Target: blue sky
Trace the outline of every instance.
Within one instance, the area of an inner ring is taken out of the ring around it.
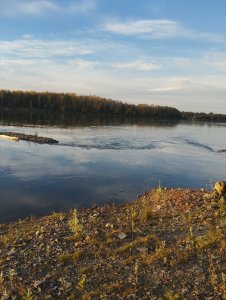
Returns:
[[[143,103],[173,106],[185,111],[226,112],[226,0],[220,0],[104,0],[0,0],[0,89],[74,92],[79,94],[96,95],[132,103]]]

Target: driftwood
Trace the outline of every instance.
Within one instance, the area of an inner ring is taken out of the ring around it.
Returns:
[[[216,151],[219,153],[226,153],[226,149],[222,149],[220,150]]]
[[[37,134],[33,135],[29,135],[20,133],[10,132],[0,132],[0,138],[16,141],[22,140],[36,143],[43,144],[54,144],[58,143],[58,141],[54,139],[46,137],[38,136]]]
[[[2,134],[0,134],[0,138],[3,139],[14,141],[19,141],[19,138],[18,138],[14,136],[10,136]]]

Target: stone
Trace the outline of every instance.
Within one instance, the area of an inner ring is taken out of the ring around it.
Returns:
[[[16,251],[13,247],[7,254],[9,256],[13,255]]]
[[[125,239],[127,235],[124,233],[119,233],[118,236],[118,238],[122,240],[123,239]]]
[[[110,223],[106,223],[105,227],[108,228],[114,229],[112,228],[114,227],[113,224]]]
[[[137,250],[142,253],[148,252],[148,248],[146,247],[138,247]]]

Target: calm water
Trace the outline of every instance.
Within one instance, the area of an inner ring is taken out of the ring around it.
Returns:
[[[80,208],[102,203],[130,201],[148,189],[158,185],[159,179],[164,187],[185,187],[206,188],[211,180],[226,179],[226,155],[213,152],[216,150],[226,148],[226,124],[191,124],[163,122],[145,124],[145,121],[138,124],[131,122],[106,122],[106,120],[69,120],[60,120],[60,122],[45,122],[45,118],[31,121],[18,118],[10,122],[5,119],[0,120],[0,131],[12,131],[47,136],[59,140],[59,145],[41,145],[22,141],[14,142],[0,140],[0,223],[32,215],[46,214],[53,211],[66,210],[75,207]]]

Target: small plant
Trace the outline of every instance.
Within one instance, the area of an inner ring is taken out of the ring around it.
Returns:
[[[138,213],[132,206],[130,211],[131,215],[131,231],[134,232],[135,226],[135,219],[137,218],[138,214]]]
[[[143,223],[150,219],[151,219],[152,215],[152,210],[150,206],[150,204],[148,204],[148,202],[146,198],[146,196],[143,196],[141,200],[141,207],[139,213],[140,224],[141,223]]]
[[[0,273],[0,286],[3,284],[4,278],[2,270]]]
[[[49,254],[50,250],[50,245],[47,244],[46,247],[46,253]]]
[[[22,300],[37,300],[37,297],[34,296],[32,292],[32,289],[28,288],[25,293],[23,297],[22,296]]]
[[[63,213],[59,212],[53,212],[53,214],[51,216],[52,218],[57,220],[58,218],[60,221],[64,221],[63,220],[65,217]]]
[[[0,273],[0,295],[2,291],[3,293],[4,287],[3,289],[4,277],[2,270]]]
[[[71,219],[68,222],[68,224],[71,230],[75,236],[77,236],[81,233],[82,229],[82,224],[80,224],[77,216],[77,210],[75,209],[74,208]]]
[[[212,285],[214,292],[215,293],[217,292],[218,280],[218,278],[216,270],[214,263],[214,255],[212,254],[207,255],[209,256],[209,265],[210,263],[209,269],[210,277],[210,281]]]
[[[80,279],[78,283],[78,285],[79,289],[83,290],[84,288],[84,287],[86,280],[86,276],[87,275],[83,274]]]
[[[223,216],[226,212],[226,200],[225,196],[221,196],[220,200],[219,198],[219,204],[220,212]]]
[[[9,275],[8,275],[10,283],[11,289],[13,289],[15,275],[16,275],[15,271],[12,269],[9,270]]]
[[[164,296],[164,299],[169,300],[173,300],[184,299],[179,296],[181,295],[175,294],[175,292],[169,291],[168,291],[167,291]]]
[[[82,250],[78,250],[72,253],[65,253],[59,256],[58,257],[59,261],[60,261],[64,263],[69,263],[77,260],[82,256],[83,252]]]
[[[134,268],[134,272],[136,284],[138,284],[138,279],[139,271],[139,267],[138,260],[136,260],[135,263]]]
[[[159,195],[161,194],[162,190],[161,181],[159,180],[158,186],[156,190]]]
[[[209,181],[209,185],[211,189],[212,190],[213,190],[215,186],[214,183],[213,179],[211,177]]]

